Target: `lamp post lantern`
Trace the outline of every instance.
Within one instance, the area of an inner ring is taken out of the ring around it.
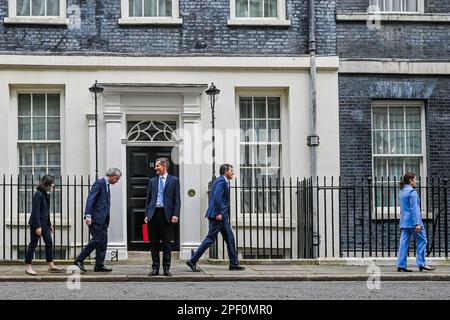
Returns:
[[[210,102],[211,108],[211,112],[212,116],[211,120],[212,128],[212,178],[211,182],[212,182],[216,179],[215,172],[215,112],[215,103],[220,92],[220,90],[216,88],[216,87],[213,82],[211,85],[205,92],[207,95]]]
[[[98,177],[98,132],[97,117],[98,119],[97,110],[97,95],[98,93],[102,93],[104,90],[104,88],[97,85],[97,79],[94,84],[89,88],[89,92],[94,93],[95,105],[95,120],[94,118],[95,124],[95,178],[97,181]]]

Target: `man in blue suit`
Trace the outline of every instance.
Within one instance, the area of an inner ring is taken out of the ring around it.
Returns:
[[[171,264],[171,238],[172,224],[176,224],[179,218],[181,201],[180,200],[180,184],[178,178],[168,174],[169,162],[168,158],[158,158],[155,162],[155,169],[157,176],[153,178],[149,179],[147,194],[145,223],[149,224],[149,232],[151,244],[152,266],[152,270],[148,276],[155,276],[159,274],[160,262],[160,249],[162,246],[163,256],[163,268],[165,277],[173,275],[169,271]]]
[[[220,175],[213,183],[211,196],[208,209],[205,215],[205,217],[209,219],[209,229],[208,234],[192,257],[185,263],[190,267],[192,271],[196,272],[200,271],[196,264],[205,251],[213,244],[216,239],[219,232],[221,233],[227,245],[227,250],[230,262],[229,270],[243,270],[246,268],[239,265],[239,262],[235,246],[235,239],[230,224],[230,201],[229,180],[233,179],[234,173],[233,167],[229,164],[222,164],[219,171]]]
[[[407,258],[409,247],[409,241],[411,236],[415,236],[417,243],[416,263],[420,271],[427,270],[435,270],[426,264],[426,249],[427,239],[421,216],[419,195],[415,189],[416,185],[416,175],[413,173],[406,173],[403,177],[400,183],[400,224],[401,234],[397,262],[397,267],[399,272],[411,272],[411,270],[407,268]]]
[[[83,262],[95,249],[96,251],[94,272],[109,272],[113,270],[106,267],[104,263],[107,248],[108,238],[108,228],[110,220],[110,186],[118,182],[122,175],[120,170],[116,168],[110,168],[106,174],[106,177],[100,179],[94,182],[88,196],[85,212],[85,223],[89,226],[89,230],[91,237],[90,241],[75,260],[74,264],[83,271],[86,272]]]

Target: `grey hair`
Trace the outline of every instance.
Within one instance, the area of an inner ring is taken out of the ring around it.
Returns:
[[[122,174],[120,170],[121,169],[115,168],[111,168],[106,172],[106,176],[110,177],[111,176],[117,176],[115,177],[121,178]]]
[[[159,161],[160,163],[168,169],[169,167],[169,160],[167,158],[163,157],[156,159],[155,163]]]

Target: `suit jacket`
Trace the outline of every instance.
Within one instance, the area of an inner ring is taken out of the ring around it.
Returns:
[[[421,225],[423,228],[423,223],[421,218],[420,203],[420,199],[416,191],[413,187],[409,185],[405,185],[400,192],[400,228],[415,228],[416,225]]]
[[[168,174],[165,182],[163,196],[163,204],[166,218],[169,223],[173,215],[179,217],[180,211],[181,200],[180,199],[180,186],[179,179],[176,177]],[[149,222],[151,220],[154,214],[156,208],[158,191],[159,187],[159,175],[150,179],[148,183],[146,205],[146,216]]]
[[[107,186],[105,179],[102,178],[95,181],[88,196],[86,205],[85,214],[85,219],[87,214],[91,216],[92,223],[109,225],[110,207],[110,194],[108,193]]]
[[[42,227],[46,226],[51,227],[50,214],[49,216],[50,206],[50,198],[48,194],[44,192],[38,191],[33,195],[32,206],[32,211],[29,220],[29,225],[30,225],[36,228]]]
[[[205,217],[210,219],[214,219],[217,214],[221,214],[225,218],[229,217],[230,207],[230,194],[228,180],[223,176],[219,176],[214,182],[212,188],[211,195],[208,208]]]

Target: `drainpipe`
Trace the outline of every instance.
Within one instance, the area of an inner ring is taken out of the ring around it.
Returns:
[[[317,150],[319,143],[319,137],[317,133],[317,78],[316,55],[315,19],[315,4],[314,0],[309,0],[309,40],[308,51],[310,58],[310,93],[309,97],[310,109],[310,134],[308,137],[307,143],[310,149],[310,173],[313,180],[311,184],[316,185],[317,169]],[[318,217],[317,206],[316,201],[313,201],[313,215],[312,220],[313,224],[312,228],[313,232],[313,258],[318,257],[319,242]]]
[[[316,92],[317,80],[316,57],[316,50],[315,27],[315,9],[314,0],[309,0],[309,42],[308,51],[310,58],[310,93],[309,97],[310,101],[310,135],[308,138],[308,146],[310,146],[310,172],[311,176],[315,179],[317,175],[317,148],[318,144],[317,127],[317,107]]]

